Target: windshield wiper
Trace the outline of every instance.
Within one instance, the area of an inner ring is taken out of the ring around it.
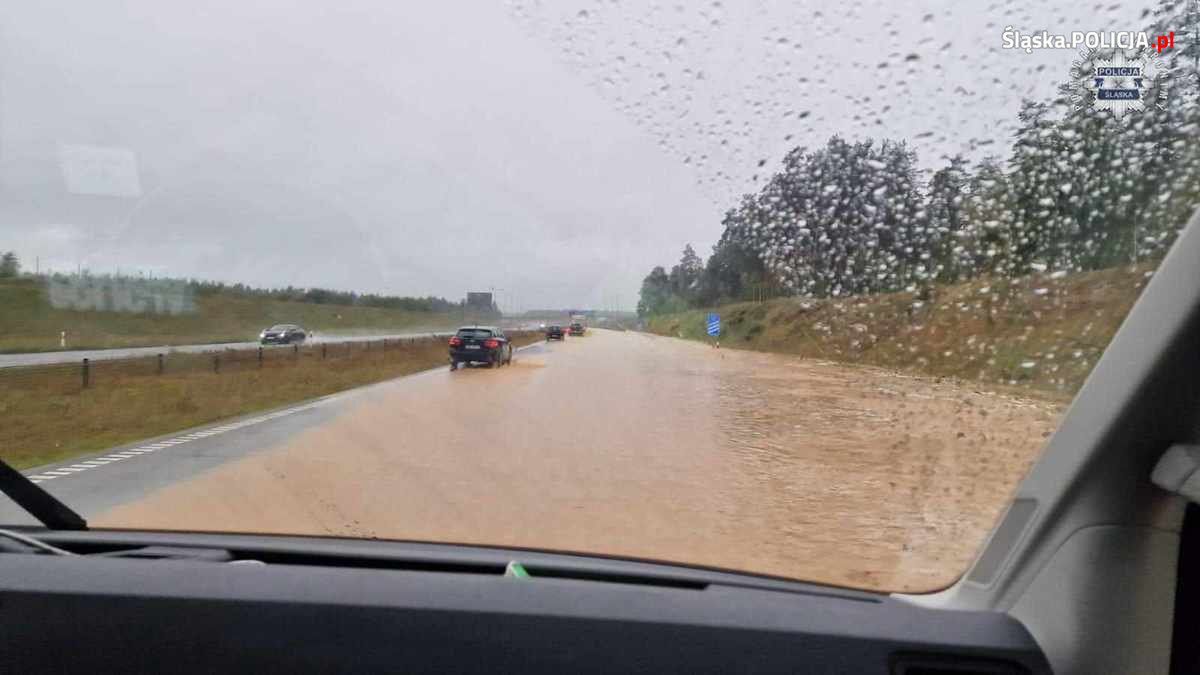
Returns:
[[[88,529],[85,519],[35,483],[0,459],[0,490],[17,504],[48,528],[60,530],[84,530]]]

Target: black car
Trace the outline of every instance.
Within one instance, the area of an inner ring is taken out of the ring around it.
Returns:
[[[565,340],[565,334],[563,328],[557,325],[551,325],[546,327],[545,333],[547,341],[552,340]]]
[[[488,326],[461,327],[449,341],[449,350],[450,370],[456,370],[459,364],[486,363],[491,367],[512,363],[513,351],[511,343],[500,328]]]
[[[261,344],[288,344],[298,342],[302,342],[307,339],[308,335],[304,329],[294,324],[278,324],[266,329],[260,333],[260,340]]]
[[[576,322],[570,325],[569,331],[571,335],[580,336],[584,335],[585,331],[585,327],[582,323]]]

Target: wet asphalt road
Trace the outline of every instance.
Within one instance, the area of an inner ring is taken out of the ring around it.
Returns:
[[[152,356],[159,353],[181,352],[188,353],[200,353],[233,349],[253,349],[259,346],[258,340],[244,342],[198,344],[190,345],[103,349],[0,354],[0,368],[57,364],[78,362],[85,358],[91,361]],[[338,342],[409,338],[448,335],[452,332],[444,328],[427,331],[366,335],[315,334],[307,343]],[[267,348],[278,348],[282,345],[272,345]],[[532,328],[536,326],[521,326],[521,328]]]
[[[259,347],[258,341],[168,346],[41,352],[9,354],[0,354],[0,368],[78,362],[87,357],[91,361],[152,356],[159,353],[181,352],[188,353],[199,353],[235,349],[251,349]],[[317,334],[307,342],[312,343],[374,340],[421,337],[448,334],[445,330],[434,332],[416,332],[360,336],[328,335]],[[283,345],[272,345],[268,348],[277,348]]]

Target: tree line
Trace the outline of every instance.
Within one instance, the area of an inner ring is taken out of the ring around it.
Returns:
[[[197,295],[222,295],[321,304],[370,307],[411,311],[443,313],[460,310],[464,302],[453,302],[441,297],[414,297],[361,293],[320,288],[300,288],[292,286],[281,288],[260,288],[241,283],[228,284],[223,282],[193,279],[160,279],[154,281],[182,283]],[[15,252],[10,251],[0,254],[0,278],[17,278],[22,276],[19,258]],[[93,276],[85,272],[83,276],[90,279],[99,279],[115,278],[110,275]],[[56,272],[53,277],[59,280],[66,280],[71,277]]]
[[[318,304],[357,306],[404,310],[418,312],[448,312],[462,308],[462,302],[453,302],[440,297],[428,296],[422,297],[395,296],[317,288],[301,288],[289,286],[282,288],[259,288],[240,283],[232,284],[210,281],[188,280],[189,284],[198,295],[219,294]]]
[[[1019,276],[1033,272],[1068,273],[1097,269],[1163,255],[1200,202],[1200,21],[1186,2],[1166,0],[1155,10],[1148,33],[1187,32],[1176,48],[1157,56],[1159,67],[1170,74],[1144,92],[1145,109],[1118,116],[1073,96],[1096,62],[1112,55],[1095,52],[1080,60],[1052,101],[1024,101],[1018,114],[1019,124],[1006,157],[989,156],[974,164],[956,155],[924,180],[915,151],[904,140],[852,141],[834,135],[822,147],[791,149],[781,167],[756,194],[747,194],[722,217],[723,233],[706,262],[687,244],[679,262],[669,270],[656,266],[643,281],[638,311],[644,316],[747,299],[765,287],[775,294],[823,297],[919,290],[988,275]]]

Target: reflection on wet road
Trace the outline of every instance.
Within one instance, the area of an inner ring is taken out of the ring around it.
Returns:
[[[608,553],[750,570],[829,583],[893,590],[928,590],[948,583],[961,573],[1058,418],[1059,406],[901,374],[767,354],[743,352],[633,333],[593,331],[587,337],[528,349],[510,368],[427,373],[389,383],[338,403],[336,414],[266,450],[157,491],[91,519],[98,525],[313,533],[494,544]]]

